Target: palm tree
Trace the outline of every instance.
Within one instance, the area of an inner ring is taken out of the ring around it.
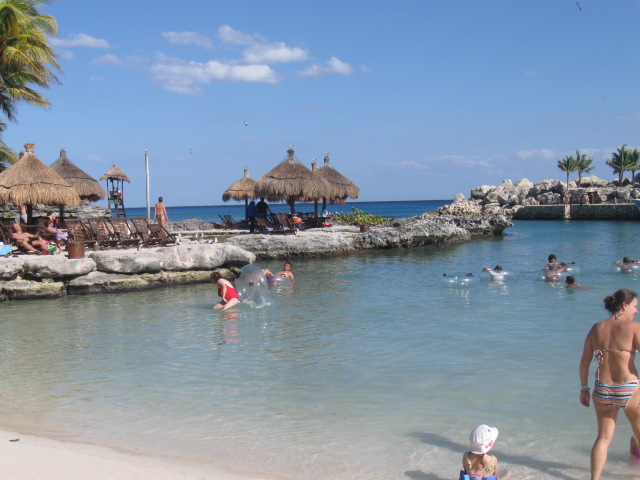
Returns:
[[[22,102],[47,109],[50,105],[47,99],[32,87],[49,88],[52,83],[60,83],[53,71],[62,72],[57,59],[57,55],[48,43],[48,36],[57,35],[57,23],[53,17],[41,14],[38,8],[42,5],[49,3],[49,0],[0,0],[0,110],[9,121],[16,121],[17,103]],[[15,155],[0,138],[0,167],[12,162]],[[0,135],[6,128],[6,124],[0,121]]]
[[[573,156],[568,156],[561,160],[557,160],[557,164],[558,168],[565,172],[567,179],[566,178],[567,186],[567,193],[569,190],[569,182],[570,174],[578,169],[578,164],[576,160]]]
[[[595,168],[592,164],[594,160],[593,157],[589,157],[585,154],[581,154],[578,149],[576,152],[576,158],[577,166],[576,170],[578,173],[579,178],[578,179],[578,185],[580,188],[583,174],[591,171]]]
[[[630,159],[633,164],[634,165],[628,169],[632,172],[632,187],[634,186],[635,182],[635,172],[640,169],[640,150],[637,149],[639,148],[634,148],[634,150],[630,152]]]
[[[613,169],[614,174],[618,174],[618,184],[621,185],[624,177],[624,172],[630,169],[636,165],[632,156],[632,151],[626,145],[624,145],[616,150],[618,151],[613,153],[611,159],[607,160],[605,163]]]

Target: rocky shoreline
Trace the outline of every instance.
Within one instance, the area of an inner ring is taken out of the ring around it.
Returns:
[[[136,291],[170,285],[207,282],[212,270],[225,269],[223,275],[233,276],[233,269],[260,259],[274,259],[329,256],[398,248],[432,248],[467,242],[475,238],[501,236],[511,223],[505,216],[473,217],[428,214],[393,220],[372,228],[368,232],[360,233],[358,227],[335,227],[302,231],[295,235],[236,234],[219,243],[208,243],[190,239],[185,235],[180,245],[154,248],[90,251],[82,259],[68,259],[66,254],[53,256],[24,255],[0,258],[0,301],[45,298],[57,298],[67,295]],[[194,220],[171,225],[175,231],[193,227]]]
[[[606,181],[595,176],[583,177],[579,185],[577,180],[568,182],[552,179],[534,183],[526,179],[521,179],[514,183],[510,179],[504,180],[499,186],[482,186],[472,189],[468,199],[461,193],[456,195],[452,204],[446,205],[437,210],[441,214],[472,216],[476,215],[485,216],[505,215],[509,218],[527,218],[522,210],[527,207],[574,205],[588,206],[595,205],[609,205],[630,204],[633,199],[640,199],[640,190],[626,178],[620,186],[617,181],[613,182]],[[559,218],[555,211],[550,218]],[[637,213],[633,209],[629,209],[629,213]],[[597,213],[602,209],[594,209]],[[590,218],[586,214],[585,219]]]

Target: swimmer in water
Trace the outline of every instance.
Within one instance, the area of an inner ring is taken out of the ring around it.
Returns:
[[[575,264],[575,262],[558,262],[555,254],[550,254],[548,257],[548,262],[543,268],[543,270],[546,270],[545,277],[545,281],[554,282],[559,281],[559,274],[566,270],[566,266],[571,264]]]
[[[219,309],[226,310],[236,305],[240,302],[238,294],[234,287],[228,280],[224,279],[218,271],[214,271],[210,277],[212,282],[218,283],[218,295],[222,298],[221,302],[215,305],[213,309]]]
[[[286,261],[283,266],[283,270],[278,272],[274,274],[267,269],[263,269],[263,271],[267,277],[281,277],[290,279],[293,283],[296,280],[292,271],[292,265],[290,261]]]
[[[492,270],[490,267],[485,267],[484,266],[483,271],[487,271],[491,276],[493,281],[494,280],[504,280],[505,274],[505,273],[500,265],[496,265]]]
[[[622,261],[616,261],[613,263],[620,267],[620,271],[623,273],[634,273],[634,267],[638,264],[640,264],[640,260],[634,260],[627,256],[625,256]]]
[[[567,290],[568,289],[587,289],[588,287],[581,285],[575,283],[575,278],[572,276],[567,276],[565,281]]]

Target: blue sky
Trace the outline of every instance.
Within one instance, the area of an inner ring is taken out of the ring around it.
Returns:
[[[43,10],[58,19],[59,36],[52,41],[64,71],[60,84],[44,92],[53,105],[48,111],[20,105],[17,124],[10,124],[3,140],[17,152],[26,143],[35,143],[37,157],[51,165],[64,147],[70,160],[97,179],[115,162],[133,181],[124,187],[127,206],[145,206],[144,150],[149,150],[152,203],[161,194],[168,205],[220,205],[223,191],[242,176],[245,165],[256,180],[285,158],[288,146],[293,143],[297,158],[307,166],[329,153],[332,165],[361,188],[360,201],[446,199],[480,185],[497,185],[503,180],[564,178],[555,161],[578,150],[594,157],[596,168],[592,173],[603,178],[615,178],[604,162],[622,143],[637,147],[640,133],[639,86],[640,0],[627,0],[570,0],[321,0],[274,1],[270,0],[58,0]]]

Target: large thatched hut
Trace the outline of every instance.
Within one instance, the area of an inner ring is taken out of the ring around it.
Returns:
[[[79,168],[67,158],[65,149],[60,149],[60,157],[50,166],[55,171],[75,189],[81,199],[93,202],[104,199],[106,195],[104,190],[101,186],[99,182]]]
[[[295,213],[295,201],[301,199],[307,199],[322,198],[332,188],[325,180],[315,175],[305,166],[296,159],[291,145],[287,152],[287,157],[270,171],[261,177],[256,183],[255,192],[257,197],[264,198],[270,201],[285,201],[290,205],[291,213]]]
[[[330,163],[329,153],[326,153],[324,159],[324,163],[321,167],[317,169],[317,174],[319,175],[333,186],[337,192],[334,197],[323,197],[323,210],[326,209],[327,200],[336,203],[344,204],[347,198],[356,199],[359,197],[360,189],[350,180],[337,171]]]
[[[32,216],[32,207],[37,204],[65,206],[75,206],[81,204],[81,199],[71,185],[52,169],[37,158],[34,152],[34,144],[25,144],[26,153],[13,165],[6,170],[0,173],[0,204],[12,204],[20,206],[27,205],[28,220],[30,223]]]
[[[222,195],[222,199],[225,203],[231,199],[240,201],[244,200],[245,204],[245,218],[247,218],[247,208],[249,199],[253,200],[253,199],[257,198],[255,192],[255,186],[257,182],[249,177],[249,173],[248,168],[245,167],[243,177],[239,180],[233,183]]]

